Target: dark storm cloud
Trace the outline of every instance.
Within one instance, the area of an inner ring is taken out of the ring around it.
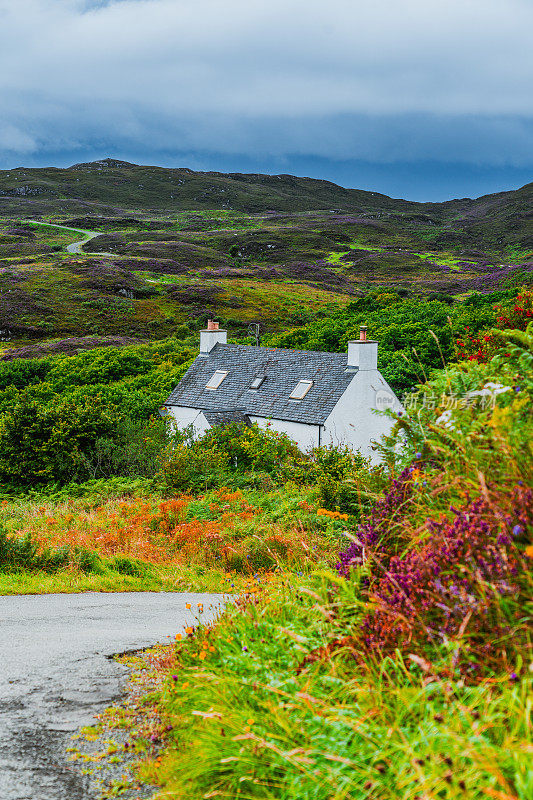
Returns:
[[[0,151],[4,163],[26,156],[99,147],[179,151],[212,151],[248,155],[308,154],[335,159],[351,158],[382,162],[434,159],[473,163],[522,165],[533,163],[533,50],[530,39],[533,28],[533,4],[528,0],[353,0],[224,0],[0,0]]]

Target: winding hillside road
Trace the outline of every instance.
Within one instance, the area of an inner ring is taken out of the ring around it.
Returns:
[[[58,228],[64,230],[83,234],[83,237],[80,241],[72,243],[66,246],[67,253],[75,254],[83,254],[82,247],[85,243],[98,236],[101,235],[101,232],[97,232],[85,230],[54,223],[50,223],[31,220],[22,220],[20,221],[34,225],[39,225]],[[101,255],[99,252],[97,255]]]
[[[174,636],[196,622],[195,610],[199,602],[204,604],[203,622],[213,620],[225,601],[222,595],[163,593],[95,593],[34,596],[0,596],[0,800],[90,800],[91,796],[87,779],[68,762],[65,750],[69,745],[72,732],[93,722],[93,716],[111,704],[120,696],[120,685],[125,669],[110,658],[114,653],[141,649]],[[192,610],[186,610],[186,603],[192,603]]]

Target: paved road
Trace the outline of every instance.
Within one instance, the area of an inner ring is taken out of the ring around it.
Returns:
[[[44,225],[50,227],[55,227],[61,229],[82,234],[83,238],[79,241],[70,244],[66,246],[66,251],[72,254],[83,254],[87,255],[82,249],[83,245],[87,242],[96,237],[102,235],[101,232],[94,232],[82,229],[75,228],[59,224],[49,223],[32,220],[21,220],[24,222],[37,225]],[[112,256],[115,254],[102,252],[95,252],[88,255],[104,255]]]
[[[89,800],[88,783],[66,760],[65,749],[70,743],[71,732],[93,721],[93,715],[112,703],[120,694],[120,681],[125,669],[108,658],[114,653],[143,648],[174,636],[188,625],[195,624],[195,605],[202,601],[205,610],[202,618],[206,621],[213,618],[222,601],[221,595],[198,595],[171,593],[87,593],[37,596],[0,596],[0,800]],[[193,604],[192,610],[185,610],[188,602]]]

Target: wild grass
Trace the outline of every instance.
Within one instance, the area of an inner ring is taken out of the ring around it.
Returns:
[[[166,744],[162,761],[150,739],[141,776],[163,787],[157,798],[281,798],[285,800],[343,800],[347,798],[397,800],[505,797],[529,800],[531,788],[528,683],[511,682],[508,675],[467,686],[460,678],[444,681],[419,666],[416,657],[403,659],[400,655],[358,663],[350,646],[346,619],[339,619],[339,609],[360,608],[360,601],[352,586],[327,574],[296,583],[289,575],[255,595],[242,607],[231,608],[213,628],[201,628],[169,648],[162,668],[168,677],[159,699],[160,726],[155,739]]]
[[[102,559],[99,573],[86,573],[75,568],[66,568],[53,572],[34,571],[0,572],[0,595],[40,594],[94,592],[224,592],[229,593],[245,591],[247,584],[246,576],[238,574],[229,577],[218,569],[179,565],[153,565],[141,564],[142,574],[124,574],[120,565],[120,572],[115,561]]]
[[[195,496],[183,495],[167,499],[158,494],[101,499],[96,496],[45,501],[4,500],[0,509],[0,523],[5,525],[7,539],[25,554],[23,558],[0,558],[0,592],[6,594],[63,591],[100,590],[104,591],[157,590],[239,591],[251,575],[273,572],[282,567],[307,572],[319,563],[327,564],[331,551],[338,546],[344,521],[321,507],[312,491],[295,488],[287,490],[215,490]]]

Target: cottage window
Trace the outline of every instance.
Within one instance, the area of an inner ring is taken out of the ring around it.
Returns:
[[[289,399],[296,400],[300,400],[304,398],[310,389],[313,385],[313,380],[300,380],[299,382],[291,394]]]
[[[249,388],[252,389],[257,389],[261,386],[264,381],[266,376],[264,375],[258,375],[253,378]]]
[[[222,370],[216,370],[215,372],[207,384],[205,388],[209,390],[216,390],[222,383],[228,374],[228,371]]]

